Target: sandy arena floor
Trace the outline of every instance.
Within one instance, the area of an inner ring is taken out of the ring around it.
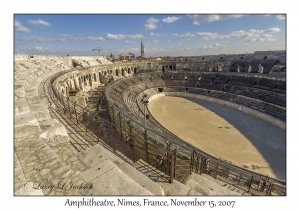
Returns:
[[[230,161],[234,164],[253,171],[281,179],[286,179],[286,132],[266,122],[237,110],[202,100],[198,99],[189,98],[171,97],[168,96],[155,99],[149,105],[149,109],[154,117],[163,125],[178,136],[200,149],[215,156]]]

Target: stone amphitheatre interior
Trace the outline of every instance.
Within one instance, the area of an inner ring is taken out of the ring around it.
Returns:
[[[286,50],[276,51],[257,51],[253,53],[170,57],[166,59],[151,59],[144,56],[134,59],[124,54],[125,61],[112,61],[106,56],[53,56],[14,54],[14,195],[200,195],[270,195],[279,196],[286,195]]]

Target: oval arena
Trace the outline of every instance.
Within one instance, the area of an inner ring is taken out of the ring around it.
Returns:
[[[35,194],[46,195],[239,195],[285,195],[286,175],[286,91],[285,68],[281,68],[285,62],[285,51],[257,52],[248,55],[194,56],[179,60],[160,61],[143,59],[135,62],[124,62],[112,63],[103,57],[15,55],[14,67],[15,117],[14,143],[15,175],[15,195],[31,195]],[[26,181],[32,183],[42,182],[55,187],[51,191],[46,189],[26,191],[19,184]],[[73,182],[77,186],[94,186],[69,190],[58,188],[62,179],[66,186]],[[238,190],[231,190],[229,186],[236,186]]]

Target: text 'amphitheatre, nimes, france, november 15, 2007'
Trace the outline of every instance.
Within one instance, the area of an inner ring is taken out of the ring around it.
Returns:
[[[147,49],[151,49],[144,35],[143,40],[139,39],[138,56],[132,53],[121,53],[117,58],[112,55],[100,55],[100,48],[91,49],[96,55],[47,54],[43,50],[36,54],[17,51],[14,55],[14,195],[259,195],[268,195],[279,196],[286,195],[286,50],[262,50],[251,53],[235,54],[202,53],[190,56],[147,56]],[[15,29],[22,24],[16,15]],[[32,22],[46,25],[42,19]],[[171,20],[165,18],[160,21],[166,23]]]

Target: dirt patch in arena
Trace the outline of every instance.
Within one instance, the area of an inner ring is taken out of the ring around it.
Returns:
[[[277,127],[257,118],[234,109],[198,99],[174,97],[165,96],[152,100],[148,107],[152,115],[163,125],[172,132],[196,147],[217,157],[230,161],[234,164],[247,169],[276,178],[282,179],[286,180],[286,133]]]

